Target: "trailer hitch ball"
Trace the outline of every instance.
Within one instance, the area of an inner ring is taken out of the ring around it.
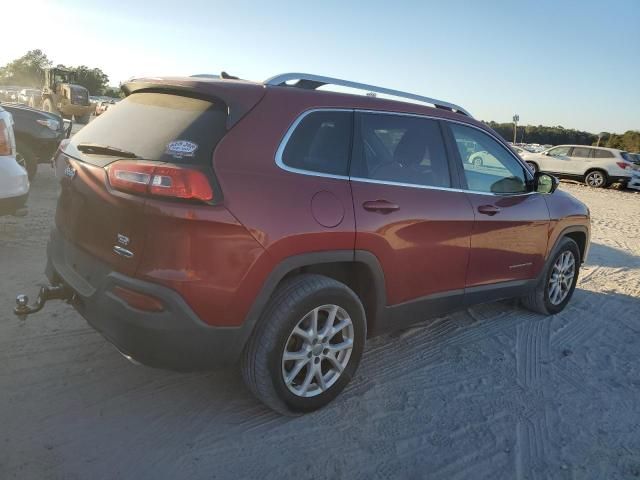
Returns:
[[[29,313],[30,309],[28,305],[29,301],[29,296],[21,294],[16,297],[16,306],[14,310],[15,314],[19,317],[20,320],[25,320],[28,313]]]
[[[29,299],[27,295],[21,294],[16,296],[16,305],[13,312],[22,320],[26,319],[27,315],[41,311],[47,301],[56,299],[61,300],[65,300],[69,302],[73,301],[74,295],[72,291],[61,284],[49,285],[41,287],[37,298],[33,305],[29,305]]]

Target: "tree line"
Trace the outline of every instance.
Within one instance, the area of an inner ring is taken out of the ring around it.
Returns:
[[[517,126],[517,143],[535,143],[543,145],[556,145],[567,144],[590,145],[599,145],[604,147],[615,148],[632,152],[640,152],[640,132],[631,130],[622,134],[602,133],[599,139],[597,134],[573,129],[566,129],[560,125],[551,127],[541,125],[535,126]],[[485,123],[508,141],[513,141],[514,135],[514,123],[499,123],[491,121]]]
[[[44,69],[52,67],[53,63],[42,50],[37,49],[28,51],[25,55],[8,63],[0,68],[0,85],[13,85],[41,89],[44,83]],[[91,95],[104,95],[114,97],[121,96],[120,88],[109,87],[109,77],[99,68],[91,68],[84,65],[76,66],[66,66],[58,63],[57,68],[65,68],[75,74],[75,82],[87,88]]]

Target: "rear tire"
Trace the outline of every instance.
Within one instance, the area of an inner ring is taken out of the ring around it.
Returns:
[[[601,170],[592,170],[585,175],[584,180],[585,184],[591,187],[596,188],[606,188],[609,184],[607,173]]]
[[[241,366],[244,381],[253,394],[265,405],[284,415],[297,415],[313,411],[323,407],[337,397],[355,373],[362,355],[366,338],[366,324],[364,308],[357,295],[346,285],[327,277],[313,274],[303,274],[284,281],[278,288],[267,305],[244,351]]]
[[[539,170],[538,166],[535,162],[527,161],[526,162],[526,163],[529,167],[532,173],[534,174],[538,172]]]
[[[559,242],[549,258],[539,282],[531,293],[521,299],[522,304],[529,310],[545,315],[553,315],[563,310],[573,295],[579,274],[580,264],[580,251],[576,242],[570,238],[564,237]]]
[[[483,165],[483,161],[481,157],[474,157],[472,160],[472,164],[475,166],[481,167]]]
[[[80,124],[84,124],[85,125],[89,123],[90,119],[90,114],[86,114],[88,115],[80,116],[74,116],[76,122]]]

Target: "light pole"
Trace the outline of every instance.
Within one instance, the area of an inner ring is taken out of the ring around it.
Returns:
[[[600,132],[598,135],[597,146],[599,147],[602,136],[603,137],[609,134],[607,133],[609,132]]]
[[[519,115],[517,114],[516,113],[513,117],[514,129],[514,133],[513,144],[517,143],[516,142],[517,132],[517,124],[519,120]]]

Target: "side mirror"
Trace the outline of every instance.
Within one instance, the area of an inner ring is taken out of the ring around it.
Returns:
[[[546,173],[541,172],[537,172],[534,176],[534,190],[539,193],[547,194],[551,194],[558,188],[559,184],[559,180],[555,177]]]

